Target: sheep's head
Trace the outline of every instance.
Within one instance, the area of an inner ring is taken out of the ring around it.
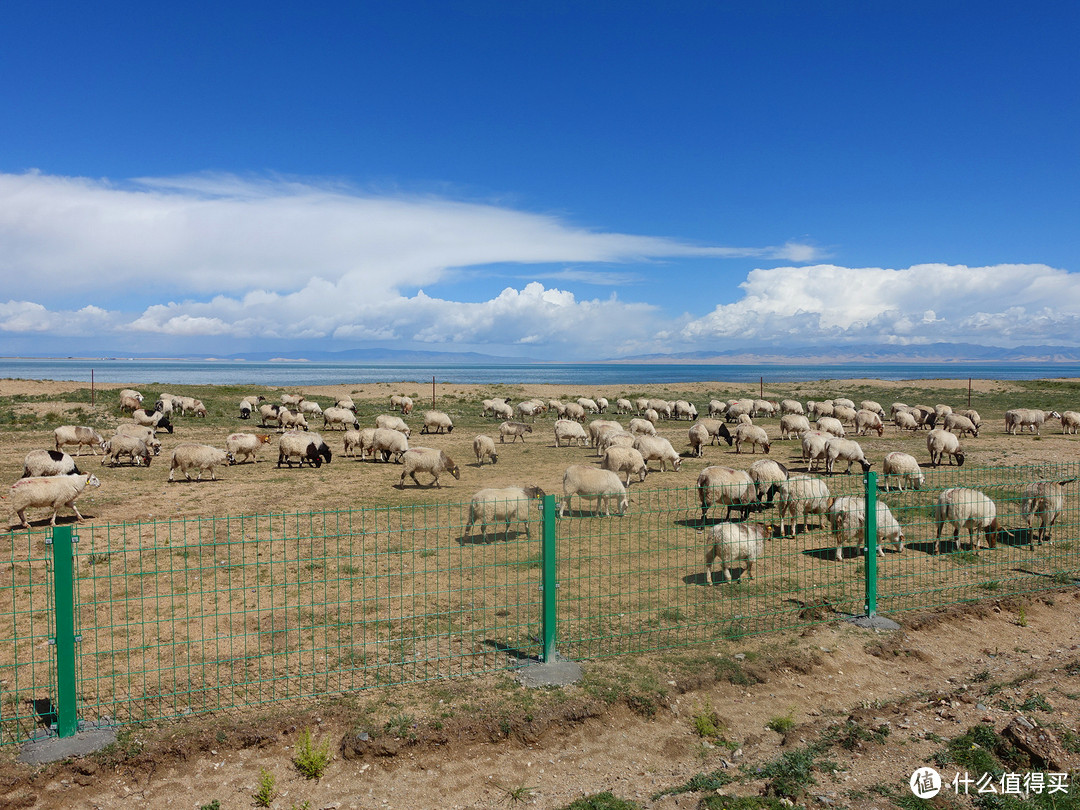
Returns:
[[[963,452],[957,452],[955,455],[957,466],[962,466],[965,460],[965,456]]]

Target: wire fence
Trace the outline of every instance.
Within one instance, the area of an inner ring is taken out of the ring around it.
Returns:
[[[79,526],[70,546],[71,526],[12,532],[0,593],[0,614],[10,630],[0,638],[0,743],[11,745],[52,726],[66,737],[77,720],[124,724],[499,670],[558,654],[579,660],[735,638],[876,611],[886,614],[1069,586],[1080,580],[1077,464],[1004,468],[939,468],[928,471],[919,489],[852,474],[823,479],[833,500],[832,512],[785,517],[782,534],[779,514],[786,490],[762,488],[745,522],[727,519],[720,505],[704,516],[697,488],[649,489],[635,483],[624,515],[610,503],[576,500],[559,520],[553,496],[527,509],[528,521],[472,520],[468,503]],[[729,526],[760,527],[773,537],[721,551],[711,578],[706,572],[706,548]],[[974,512],[969,490],[983,491],[992,503],[997,523],[981,512],[955,528],[949,518]],[[863,505],[863,518],[838,511],[840,503]],[[1048,537],[1040,529],[1040,515],[1057,513]],[[961,505],[939,520],[940,499]],[[1031,497],[1034,485],[1041,484],[1042,501]]]

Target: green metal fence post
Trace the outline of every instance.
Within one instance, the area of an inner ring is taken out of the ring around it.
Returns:
[[[75,736],[77,728],[75,645],[73,538],[71,526],[56,526],[52,532],[54,575],[55,633],[57,685],[57,733],[60,738]]]
[[[865,612],[868,617],[876,616],[877,596],[877,532],[876,505],[877,481],[875,472],[869,471],[864,475],[866,516],[865,523],[865,544],[866,550],[865,573]]]
[[[542,657],[545,664],[554,661],[557,620],[556,538],[555,495],[545,495],[542,504],[542,581],[540,586],[542,598],[542,626],[543,646]]]

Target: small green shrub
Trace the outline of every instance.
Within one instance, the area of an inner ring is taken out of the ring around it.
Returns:
[[[259,773],[258,784],[256,791],[252,796],[257,806],[264,807],[270,807],[272,801],[276,793],[276,780],[272,773],[263,767]]]
[[[768,729],[781,734],[785,734],[795,726],[794,710],[792,707],[787,714],[771,718],[765,725]]]
[[[292,761],[297,770],[308,779],[320,779],[332,758],[329,752],[330,741],[326,740],[321,744],[316,745],[313,741],[311,731],[306,728],[301,734],[297,742],[294,756]]]
[[[220,805],[219,800],[215,799],[210,802],[206,804],[200,806],[199,810],[220,810]]]

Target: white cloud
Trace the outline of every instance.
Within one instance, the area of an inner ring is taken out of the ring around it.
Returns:
[[[716,307],[710,314],[687,322],[681,335],[692,343],[711,343],[719,339],[788,342],[811,342],[827,340],[914,343],[941,341],[979,342],[997,345],[1017,345],[1031,342],[1080,345],[1080,275],[1044,265],[1005,264],[985,267],[925,264],[903,269],[857,268],[823,265],[753,270],[741,286],[744,296],[740,301]]]

